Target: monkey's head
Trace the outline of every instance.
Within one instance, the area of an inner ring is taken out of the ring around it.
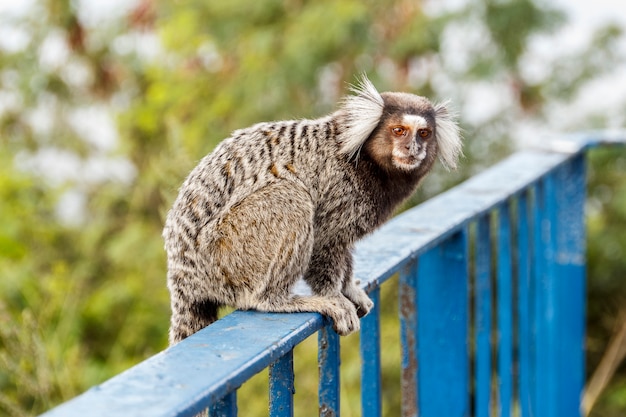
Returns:
[[[413,94],[389,92],[380,94],[367,78],[363,77],[357,86],[352,87],[353,95],[346,98],[340,111],[344,118],[344,127],[339,135],[340,151],[353,160],[365,155],[387,171],[397,170],[406,172],[419,171],[424,174],[430,169],[437,156],[446,167],[455,169],[462,145],[458,127],[454,119],[448,110],[445,103],[433,105],[428,99]]]

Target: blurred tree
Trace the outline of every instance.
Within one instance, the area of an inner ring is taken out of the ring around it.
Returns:
[[[571,98],[585,82],[612,68],[619,58],[613,47],[622,32],[614,26],[600,32],[585,51],[560,59],[542,80],[530,79],[523,64],[532,38],[554,30],[565,20],[563,14],[534,0],[468,0],[461,9],[447,11],[427,2],[408,0],[353,0],[175,1],[139,0],[126,4],[108,19],[90,12],[88,1],[40,0],[21,16],[0,16],[0,25],[22,41],[0,47],[0,215],[0,412],[18,416],[38,413],[164,348],[169,314],[161,231],[163,218],[188,170],[231,131],[259,121],[316,116],[331,111],[355,73],[366,72],[381,90],[410,90],[439,100],[450,97],[460,111],[467,141],[467,163],[457,174],[433,175],[409,203],[414,204],[502,157],[513,148],[512,139],[519,120],[542,120],[547,105]],[[464,116],[477,104],[466,90],[486,84],[506,93],[506,105],[477,120]],[[388,415],[399,414],[392,403]],[[621,255],[626,242],[617,242]]]

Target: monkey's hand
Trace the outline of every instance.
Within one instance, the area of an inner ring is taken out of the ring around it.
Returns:
[[[355,306],[358,317],[361,318],[368,314],[371,309],[373,308],[374,304],[365,291],[361,288],[351,279],[347,279],[342,290],[342,292],[346,298],[348,298]]]
[[[355,306],[349,300],[344,297],[339,295],[337,298],[331,298],[327,300],[323,313],[333,320],[333,328],[339,335],[344,336],[360,330],[360,323]]]

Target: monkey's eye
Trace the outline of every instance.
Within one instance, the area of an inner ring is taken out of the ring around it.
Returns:
[[[430,129],[419,129],[418,132],[417,131],[419,137],[425,139],[429,138],[431,136],[432,132]]]
[[[397,127],[392,128],[392,131],[394,135],[399,136],[404,136],[407,132],[407,130],[405,128],[397,126]]]

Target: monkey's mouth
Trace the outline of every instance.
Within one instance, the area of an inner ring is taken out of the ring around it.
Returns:
[[[425,158],[426,154],[425,152],[421,152],[416,155],[401,155],[393,154],[393,162],[395,166],[401,169],[407,170],[411,170],[417,168]]]

